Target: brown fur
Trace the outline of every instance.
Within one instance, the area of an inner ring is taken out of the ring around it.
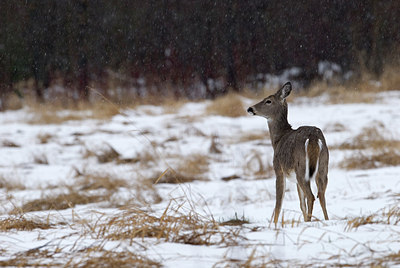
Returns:
[[[307,153],[309,157],[309,177],[311,178],[313,175],[316,169],[317,163],[318,157],[319,159],[320,150],[317,139],[313,139],[313,140],[310,139],[307,150]]]
[[[328,173],[329,153],[323,133],[319,128],[310,126],[302,126],[295,130],[291,126],[287,120],[288,108],[286,98],[290,93],[292,89],[291,84],[288,82],[279,90],[253,106],[247,109],[250,114],[261,116],[267,119],[274,155],[273,164],[276,177],[276,200],[274,212],[274,221],[276,226],[278,220],[282,204],[285,188],[285,179],[292,170],[296,173],[297,187],[300,200],[300,205],[305,221],[311,221],[313,206],[315,198],[311,190],[309,178],[305,178],[307,168],[308,169],[310,178],[316,171],[315,182],[317,184],[319,200],[323,211],[325,220],[329,219],[326,208],[325,197],[325,192],[328,181]],[[305,141],[309,139],[307,151],[309,159],[308,168],[306,164]],[[320,149],[319,142],[322,144]]]

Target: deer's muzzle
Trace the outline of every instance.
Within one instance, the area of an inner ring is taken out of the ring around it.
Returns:
[[[252,115],[256,115],[254,110],[253,107],[249,107],[247,110],[248,113]]]

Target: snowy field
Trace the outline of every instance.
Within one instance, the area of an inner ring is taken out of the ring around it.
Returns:
[[[231,109],[243,109],[243,115],[238,117],[221,116],[212,111],[210,101],[156,107],[148,105],[126,110],[107,119],[93,119],[89,112],[54,111],[53,116],[59,118],[59,122],[49,123],[40,119],[40,111],[25,110],[0,112],[0,266],[66,266],[89,267],[109,266],[132,267],[220,267],[341,266],[400,265],[400,90],[373,95],[371,103],[329,104],[324,97],[310,99],[302,97],[292,98],[289,104],[289,121],[294,128],[304,125],[314,125],[323,129],[330,151],[329,181],[326,194],[329,221],[325,221],[318,200],[314,203],[313,222],[303,222],[295,184],[288,182],[278,227],[270,222],[275,202],[275,183],[272,168],[272,150],[265,119],[246,115],[244,110],[259,100],[241,98],[243,105]]]

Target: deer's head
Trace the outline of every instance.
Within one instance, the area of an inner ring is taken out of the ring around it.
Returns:
[[[274,94],[269,96],[253,106],[249,107],[246,111],[250,114],[264,117],[269,120],[273,120],[277,118],[287,117],[287,105],[286,98],[290,93],[292,89],[291,83],[287,82]]]

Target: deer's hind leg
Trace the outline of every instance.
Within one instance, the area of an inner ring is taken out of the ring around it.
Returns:
[[[310,181],[306,181],[304,177],[303,176],[299,177],[300,176],[297,177],[298,187],[299,185],[304,194],[307,202],[307,214],[305,218],[305,221],[311,221],[313,206],[315,198],[312,192],[310,185]]]
[[[307,219],[307,211],[305,195],[303,191],[299,185],[298,183],[297,185],[297,189],[299,197],[300,202],[300,206],[305,222]]]
[[[326,207],[325,194],[328,179],[326,174],[322,178],[318,173],[316,180],[316,182],[318,190],[318,196],[320,204],[322,208],[325,220],[329,220],[329,219]]]

